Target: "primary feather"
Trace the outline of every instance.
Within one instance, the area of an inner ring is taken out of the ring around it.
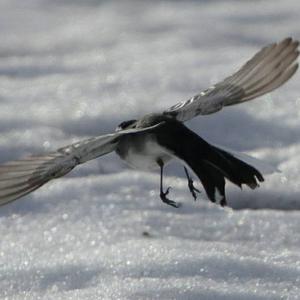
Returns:
[[[291,38],[287,38],[279,43],[275,43],[263,48],[247,62],[235,73],[227,78],[188,100],[176,104],[164,112],[165,115],[170,115],[180,121],[186,121],[198,115],[204,115],[216,112],[227,106],[245,102],[265,94],[277,88],[287,81],[296,71],[298,67],[296,60],[299,54],[298,47],[300,43]]]

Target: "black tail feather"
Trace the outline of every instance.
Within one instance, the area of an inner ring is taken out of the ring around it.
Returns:
[[[263,182],[264,180],[263,176],[257,169],[237,158],[232,155],[224,150],[210,145],[211,149],[211,153],[210,158],[211,162],[221,169],[225,176],[229,180],[240,187],[244,184],[248,186],[253,189],[259,186],[259,182]]]
[[[162,126],[157,134],[158,142],[163,146],[167,148],[179,158],[186,162],[199,178],[209,198],[213,202],[219,202],[222,206],[226,205],[225,186],[225,178],[241,188],[244,183],[253,189],[259,186],[259,182],[265,181],[262,174],[255,168],[224,150],[209,144],[204,140],[181,123],[174,121]],[[178,141],[180,135],[180,142],[173,142]]]
[[[209,162],[202,160],[192,168],[200,180],[210,200],[215,203],[216,202],[222,206],[225,206],[227,203],[225,193],[225,180],[224,176],[219,169],[212,166]]]
[[[226,205],[225,186],[225,178],[241,188],[244,183],[251,188],[254,189],[259,186],[259,182],[265,181],[262,175],[258,170],[244,162],[236,158],[224,150],[220,149],[205,142],[201,146],[203,155],[197,155],[197,151],[194,155],[187,157],[186,161],[199,178],[209,198],[213,202],[218,201],[222,206]]]
[[[190,166],[199,178],[210,200],[213,202],[217,201],[223,206],[227,204],[225,192],[225,178],[241,188],[244,183],[251,188],[254,189],[259,186],[259,182],[265,181],[262,175],[258,170],[244,162],[234,157],[225,151],[209,145],[211,148],[206,158],[199,158],[196,164],[192,161],[187,161]]]

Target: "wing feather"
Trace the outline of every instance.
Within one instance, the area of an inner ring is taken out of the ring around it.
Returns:
[[[54,152],[39,156],[33,156],[20,160],[8,162],[0,167],[0,206],[17,199],[37,189],[52,179],[58,178],[65,175],[78,165],[106,154],[115,150],[121,136],[131,134],[137,134],[145,131],[149,131],[161,125],[162,123],[153,126],[144,128],[124,130],[109,134],[83,140],[59,149]]]
[[[287,38],[279,43],[272,44],[263,48],[248,61],[235,73],[227,78],[188,100],[176,104],[164,112],[165,115],[170,115],[180,121],[186,121],[198,115],[204,115],[213,113],[219,111],[225,106],[241,103],[255,98],[272,91],[283,84],[294,75],[298,67],[296,61],[299,55],[298,47],[300,43],[291,38]]]

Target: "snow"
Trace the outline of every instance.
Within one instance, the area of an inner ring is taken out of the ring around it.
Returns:
[[[208,141],[247,153],[263,159],[280,169],[281,173],[266,176],[266,181],[255,192],[246,188],[242,191],[228,184],[227,195],[230,207],[224,209],[209,203],[203,192],[195,203],[188,191],[183,169],[178,166],[167,168],[166,186],[171,185],[170,197],[183,205],[178,209],[164,205],[158,198],[159,174],[129,170],[115,155],[111,154],[80,167],[68,176],[45,186],[31,195],[0,208],[0,299],[230,299],[300,299],[300,289],[300,171],[300,120],[299,72],[284,87],[255,101],[227,108],[217,114],[194,119],[187,125]],[[300,39],[300,2],[295,0],[277,1],[95,1],[1,0],[0,5],[0,162],[55,149],[87,137],[111,132],[121,121],[164,109],[191,96],[228,75],[264,45],[289,36]]]

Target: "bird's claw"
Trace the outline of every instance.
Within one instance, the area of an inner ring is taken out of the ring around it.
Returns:
[[[195,201],[196,201],[197,197],[197,196],[196,192],[200,194],[201,192],[201,191],[194,187],[193,181],[194,180],[190,179],[188,181],[188,186],[191,193]]]
[[[168,187],[166,191],[164,193],[163,191],[160,193],[160,197],[163,202],[173,207],[178,208],[182,205],[181,204],[167,198],[166,196],[168,195],[171,188],[172,187]]]
[[[171,186],[169,186],[166,191],[167,192],[163,192],[164,196],[168,195],[171,188]]]

